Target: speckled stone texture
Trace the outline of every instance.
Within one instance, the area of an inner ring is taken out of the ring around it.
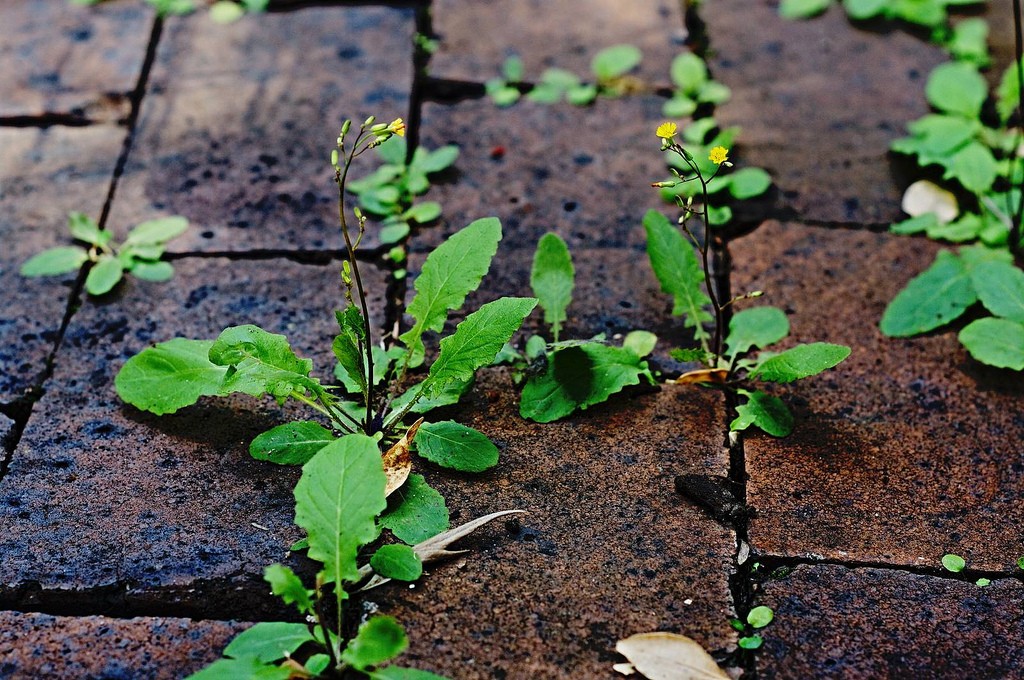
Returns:
[[[13,440],[15,431],[15,421],[0,413],[0,455],[6,455],[8,451],[14,444]]]
[[[410,631],[411,645],[404,662],[459,678],[551,678],[612,677],[615,641],[636,632],[670,630],[690,635],[711,649],[724,649],[735,643],[735,633],[727,624],[732,607],[728,583],[735,546],[735,536],[673,491],[673,476],[684,473],[725,474],[728,459],[722,445],[723,404],[717,392],[665,387],[660,393],[613,400],[555,424],[539,425],[516,418],[517,393],[504,371],[489,371],[480,379],[469,400],[454,411],[453,418],[487,433],[503,452],[498,466],[478,476],[425,474],[447,499],[454,525],[497,510],[521,508],[529,512],[509,522],[499,520],[457,544],[472,551],[451,563],[428,568],[428,575],[412,589],[393,583],[366,595],[386,613],[397,617]]]
[[[170,245],[171,251],[313,250],[344,247],[338,226],[337,192],[328,159],[345,116],[360,122],[372,113],[384,120],[407,116],[412,73],[413,10],[376,7],[332,7],[248,17],[228,26],[214,24],[201,15],[167,20],[139,121],[139,129],[111,215],[118,222],[137,222],[157,214],[184,214],[195,227]],[[354,178],[376,166],[368,153],[353,171]]]
[[[0,402],[9,402],[23,397],[41,378],[63,319],[75,273],[56,277],[26,278],[19,274],[20,266],[33,255],[51,247],[72,245],[73,241],[67,229],[67,214],[72,211],[83,211],[98,220],[125,134],[125,130],[112,126],[98,125],[84,128],[52,127],[43,129],[21,128],[0,128],[0,230],[0,290],[4,291],[0,308]]]
[[[762,631],[765,643],[757,658],[759,677],[767,679],[846,678],[853,680],[873,680],[881,678],[912,678],[924,680],[965,677],[992,680],[1021,677],[1024,672],[1024,620],[1021,610],[1024,586],[1016,579],[997,580],[982,588],[970,582],[875,569],[849,569],[837,566],[800,566],[784,579],[767,581],[758,602],[774,608],[775,621]]]
[[[936,566],[944,552],[960,553],[976,569],[1009,570],[1024,551],[1020,491],[1024,469],[1024,421],[1018,413],[1023,389],[1019,374],[986,367],[972,360],[956,339],[957,324],[917,338],[886,339],[876,327],[885,307],[908,280],[929,266],[940,246],[926,240],[872,233],[828,230],[791,224],[770,223],[732,245],[735,290],[765,289],[765,302],[787,309],[794,330],[788,343],[826,341],[852,346],[852,356],[829,373],[776,390],[794,409],[797,421],[794,433],[783,441],[756,434],[745,438],[749,501],[759,511],[750,528],[751,543],[756,550],[785,556],[822,555],[832,559]]]
[[[199,621],[177,618],[151,618],[115,619],[96,616],[68,617],[6,611],[0,613],[0,675],[7,680],[36,680],[40,678],[66,678],[116,680],[169,680],[181,678],[215,661],[232,637],[249,625],[235,622]]]
[[[206,399],[173,415],[155,417],[122,403],[114,391],[114,376],[125,360],[152,343],[176,337],[215,338],[224,326],[250,322],[288,336],[297,355],[314,359],[315,375],[329,379],[335,360],[329,346],[337,330],[333,312],[341,300],[336,266],[308,266],[281,260],[259,262],[198,258],[178,261],[176,277],[167,283],[134,282],[101,304],[87,303],[71,323],[45,396],[38,404],[0,485],[0,523],[6,528],[0,540],[0,587],[5,600],[35,606],[81,599],[120,613],[138,611],[156,601],[192,616],[267,616],[267,607],[278,607],[260,579],[264,566],[283,559],[288,545],[300,535],[294,526],[292,489],[299,470],[251,460],[247,444],[256,435],[286,420],[315,415],[298,405],[279,410],[269,398],[259,401],[239,395],[228,399]],[[382,273],[365,267],[363,279],[382,292]],[[381,324],[382,298],[370,298],[374,324]]]
[[[891,28],[869,31],[852,28],[837,2],[824,15],[807,21],[792,21],[778,17],[776,2],[743,0],[715,0],[701,8],[711,42],[710,67],[715,78],[732,88],[733,100],[720,106],[715,117],[724,124],[741,126],[736,157],[747,163],[768,169],[782,193],[782,204],[802,219],[832,223],[887,223],[901,218],[899,206],[903,188],[912,181],[895,156],[888,154],[889,142],[906,135],[906,123],[929,112],[924,95],[925,82],[933,67],[947,59],[942,50],[916,37]]]
[[[41,116],[47,114],[61,114],[91,120],[116,121],[127,117],[130,107],[128,95],[136,86],[147,50],[154,13],[149,6],[128,0],[117,0],[89,8],[72,6],[63,0],[33,0],[0,2],[0,60],[5,66],[0,72],[0,118]]]

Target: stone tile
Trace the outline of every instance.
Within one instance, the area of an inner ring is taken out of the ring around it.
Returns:
[[[747,437],[748,501],[759,510],[749,529],[753,547],[764,552],[783,555],[819,555],[834,559],[937,566],[944,552],[958,553],[979,569],[1010,570],[1024,549],[1019,527],[1024,518],[1019,500],[1024,461],[1018,442],[1024,435],[1024,421],[1018,413],[1022,389],[1019,375],[982,366],[971,359],[957,341],[954,327],[916,338],[888,339],[876,327],[886,306],[907,281],[930,265],[939,246],[925,240],[881,234],[830,230],[770,222],[750,236],[733,243],[735,290],[758,288],[766,291],[765,303],[784,307],[790,314],[794,342],[828,341],[852,346],[852,356],[831,372],[778,390],[794,408],[798,422],[793,435],[780,441],[759,434]]]
[[[5,456],[12,445],[13,447],[16,422],[4,415],[0,413],[0,451],[1,449]]]
[[[65,312],[70,288],[75,279],[74,273],[63,277],[25,278],[18,273],[22,263],[34,254],[51,247],[72,244],[67,228],[67,213],[78,210],[99,218],[126,131],[117,127],[97,125],[83,128],[53,127],[43,129],[0,128],[0,237],[0,287],[4,292],[4,304],[0,314],[0,403],[22,397],[35,383],[43,372]]]
[[[899,678],[930,679],[960,677],[997,679],[1019,677],[1024,666],[1024,649],[1020,607],[1024,586],[1016,579],[997,580],[984,589],[968,582],[876,569],[851,569],[835,566],[799,566],[785,579],[768,581],[758,602],[773,607],[776,619],[762,632],[766,643],[757,656],[759,677],[768,679],[841,677],[850,679]]]
[[[723,400],[714,392],[675,388],[601,405],[556,424],[539,425],[517,419],[517,393],[505,371],[489,370],[453,417],[488,434],[503,452],[497,467],[474,477],[426,474],[447,499],[454,525],[497,510],[520,508],[530,512],[511,522],[496,521],[460,543],[472,551],[451,563],[434,566],[414,590],[390,583],[366,596],[409,628],[411,645],[402,662],[460,678],[611,677],[615,641],[632,633],[656,630],[683,631],[711,649],[723,649],[736,641],[727,621],[733,608],[727,583],[735,550],[735,534],[715,523],[673,490],[674,475],[691,472],[725,474],[728,458],[722,447]]]
[[[906,135],[906,123],[929,112],[923,89],[931,69],[947,59],[941,49],[901,31],[869,32],[851,25],[840,7],[834,6],[822,16],[808,21],[790,21],[777,16],[777,2],[738,0],[709,3],[701,9],[711,41],[712,57],[709,63],[715,78],[732,88],[733,100],[719,107],[717,117],[723,124],[740,126],[739,159],[768,169],[781,191],[784,203],[803,220],[852,223],[885,223],[901,219],[900,202],[903,188],[913,180],[906,171],[913,166],[901,163],[887,153],[890,141]]]
[[[93,8],[75,7],[62,0],[40,0],[29,2],[5,2],[0,5],[0,24],[5,28],[0,35],[0,63],[7,65],[0,73],[0,117],[40,116],[46,114],[67,114],[113,122],[127,117],[130,110],[129,94],[135,88],[147,50],[154,13],[152,9],[140,3],[123,0],[108,2]]]
[[[668,82],[669,63],[680,50],[685,34],[679,4],[665,0],[626,4],[612,0],[587,0],[570,4],[545,2],[541,0],[507,0],[499,6],[486,0],[438,0],[432,4],[433,29],[440,37],[439,49],[431,58],[428,71],[436,77],[483,82],[501,74],[501,67],[507,57],[517,54],[524,61],[526,80],[538,80],[545,67],[565,68],[592,82],[591,59],[600,49],[622,43],[633,44],[641,49],[645,58],[636,73],[649,82],[664,84]]]
[[[0,617],[0,675],[9,680],[27,680],[44,677],[121,679],[146,678],[153,680],[179,678],[196,671],[219,658],[221,651],[235,634],[246,628],[248,624],[218,621],[194,621],[178,618],[152,618],[114,619],[96,616],[70,617],[33,613],[1,612]]]
[[[171,245],[176,252],[196,251],[295,250],[341,249],[343,245],[338,225],[337,194],[328,160],[344,117],[361,121],[373,113],[383,120],[407,116],[412,74],[411,60],[412,10],[374,7],[335,7],[251,16],[227,26],[213,24],[201,15],[167,20],[148,92],[141,110],[138,133],[114,202],[112,220],[127,225],[160,214],[181,214],[190,218],[196,227]],[[373,168],[369,153],[353,173],[355,177]]]
[[[296,538],[291,491],[299,471],[251,460],[247,444],[255,435],[290,418],[310,418],[309,411],[290,406],[282,411],[270,399],[210,399],[169,416],[152,417],[120,402],[112,381],[125,360],[151,343],[176,337],[213,338],[226,326],[249,322],[289,336],[296,354],[314,359],[315,375],[329,378],[334,361],[330,346],[337,329],[332,310],[340,305],[337,266],[316,267],[279,260],[258,262],[199,258],[178,260],[176,277],[165,284],[131,281],[107,302],[87,304],[73,317],[44,398],[37,404],[0,487],[0,522],[6,527],[0,545],[4,557],[0,570],[1,595],[16,608],[81,601],[127,613],[174,602],[177,612],[202,616],[258,616],[272,600],[261,581],[262,567],[284,558],[286,547]],[[383,292],[383,273],[366,267],[364,276]],[[371,300],[375,323],[381,323],[382,295]]]

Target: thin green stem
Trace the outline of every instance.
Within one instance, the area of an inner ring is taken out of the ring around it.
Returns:
[[[1022,14],[1020,0],[1013,0],[1015,47],[1016,62],[1015,67],[1018,89],[1018,125],[1024,127],[1024,65],[1022,65],[1022,52],[1024,52],[1024,37],[1022,37]],[[1017,257],[1021,256],[1022,221],[1024,221],[1024,180],[1022,180],[1021,193],[1015,212],[1009,236],[1009,244],[1011,252]]]

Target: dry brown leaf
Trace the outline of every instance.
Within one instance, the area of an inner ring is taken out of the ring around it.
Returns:
[[[919,180],[910,185],[905,192],[902,200],[901,207],[904,212],[913,217],[929,213],[934,213],[940,223],[945,224],[956,218],[960,214],[956,196],[950,192],[927,180]]]
[[[717,384],[724,384],[728,376],[728,370],[721,368],[713,368],[709,369],[699,369],[686,372],[672,382],[676,384],[704,384],[708,383]]]
[[[412,468],[412,462],[409,450],[410,445],[424,419],[420,417],[408,430],[403,437],[390,448],[383,456],[383,465],[386,478],[385,496],[388,496],[403,485],[407,479]]]
[[[714,660],[697,642],[683,635],[664,632],[655,632],[634,635],[616,643],[616,651],[626,657],[638,672],[650,680],[730,680],[729,676],[718,666]]]
[[[617,663],[613,665],[613,670],[623,675],[632,675],[636,674],[636,669],[632,664],[628,663]]]

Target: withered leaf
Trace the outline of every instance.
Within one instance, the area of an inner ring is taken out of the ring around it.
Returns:
[[[729,676],[721,669],[710,655],[696,642],[687,636],[665,632],[654,632],[634,635],[619,641],[616,645],[616,651],[626,657],[635,669],[649,680],[730,680]]]
[[[724,384],[728,376],[728,370],[720,368],[713,368],[711,369],[698,369],[684,373],[673,381],[676,384]]]
[[[383,466],[386,477],[385,498],[402,486],[408,478],[412,468],[412,462],[409,447],[424,419],[420,417],[408,430],[403,437],[390,448],[383,456]]]

